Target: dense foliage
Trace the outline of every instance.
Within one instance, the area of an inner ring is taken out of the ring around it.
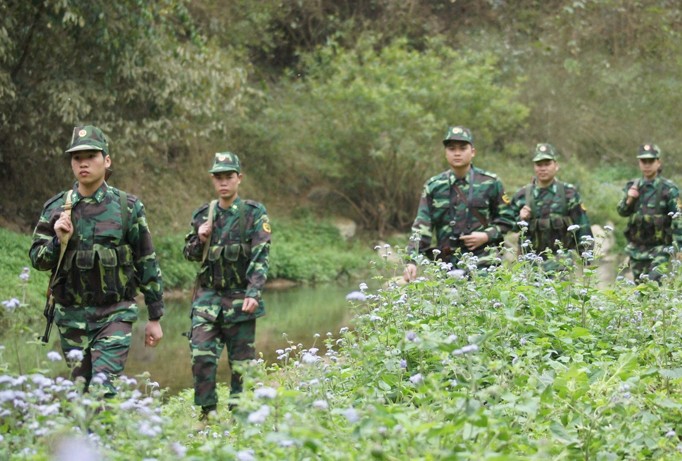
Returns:
[[[36,2],[5,1],[0,7],[0,223],[26,232],[35,221],[40,204],[71,182],[67,164],[60,155],[75,123],[98,123],[112,138],[115,175],[111,183],[143,197],[153,229],[165,235],[183,231],[192,210],[213,194],[205,175],[213,151],[231,149],[243,155],[246,174],[244,193],[269,205],[272,214],[286,216],[300,206],[352,218],[377,234],[407,230],[423,180],[444,168],[439,141],[447,123],[466,123],[475,131],[479,153],[476,163],[499,174],[510,192],[527,182],[531,172],[527,153],[537,141],[552,141],[561,151],[562,177],[597,195],[606,188],[608,199],[585,200],[595,222],[610,221],[616,193],[636,165],[633,156],[639,143],[653,141],[663,148],[664,173],[679,181],[680,161],[674,150],[679,142],[680,63],[682,19],[676,0],[524,0],[516,2],[465,0],[278,1],[164,0],[160,2],[67,0]],[[46,169],[52,172],[48,181],[43,180]]]
[[[214,459],[218,460],[307,459],[678,459],[682,448],[679,441],[682,372],[679,366],[682,271],[676,260],[673,273],[661,283],[636,286],[623,277],[605,289],[596,288],[595,269],[578,264],[561,278],[548,278],[536,269],[536,255],[530,254],[513,264],[467,278],[459,269],[423,261],[420,279],[403,287],[392,282],[397,266],[387,261],[376,263],[377,279],[386,283],[375,292],[363,285],[348,297],[355,309],[353,324],[336,332],[311,332],[318,344],[305,348],[293,343],[279,351],[276,363],[255,362],[244,370],[253,386],[241,396],[233,413],[222,405],[216,418],[200,426],[189,390],[164,402],[148,377],[121,380],[121,395],[101,406],[95,394],[81,396],[70,382],[31,372],[20,376],[5,373],[0,379],[0,396],[2,455],[10,459],[43,459],[68,447],[77,447],[97,459]],[[220,387],[222,402],[227,401],[226,387]],[[50,352],[49,359],[59,362],[61,357]]]

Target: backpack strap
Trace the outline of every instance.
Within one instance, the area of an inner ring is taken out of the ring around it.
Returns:
[[[660,181],[659,187],[656,188],[655,205],[657,212],[657,214],[664,214],[661,206],[660,205],[662,197],[663,191],[663,185],[664,187],[663,181]]]
[[[567,203],[565,187],[564,183],[560,181],[556,181],[557,189],[557,195],[559,195],[561,207],[560,205],[561,215],[565,215],[567,211]]]
[[[246,211],[245,203],[242,199],[238,205],[238,214],[240,233],[240,244],[245,256],[250,257],[251,251],[251,245],[246,242],[246,216],[245,209]]]
[[[213,220],[215,207],[217,204],[218,200],[212,200],[209,204],[209,208],[207,221],[212,228],[213,225]],[[201,263],[202,267],[206,259],[210,245],[210,239],[211,241],[210,235],[204,244],[202,259]]]
[[[531,183],[526,186],[525,193],[525,204],[527,207],[528,205],[531,210],[531,218],[535,217],[536,213],[536,207],[534,199],[533,194],[534,183]]]
[[[129,212],[127,204],[128,198],[126,191],[119,190],[120,207],[122,228],[122,234],[124,238],[127,233],[128,227],[128,218]]]
[[[54,281],[56,275],[59,271],[68,245],[69,237],[60,242],[60,253],[57,266],[52,274],[49,286],[51,288]],[[64,211],[70,219],[71,217],[72,203],[72,199],[73,189],[66,192]]]

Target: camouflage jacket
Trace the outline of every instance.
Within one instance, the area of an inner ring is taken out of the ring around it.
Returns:
[[[261,292],[267,279],[271,233],[270,223],[265,207],[258,202],[237,198],[227,210],[216,205],[213,217],[213,226],[208,254],[199,272],[199,282],[202,287],[224,292],[243,291],[245,296],[261,300]],[[184,257],[191,261],[201,261],[203,254],[204,244],[198,239],[198,229],[208,218],[209,204],[204,204],[193,213],[190,232],[185,237]]]
[[[164,312],[162,275],[158,263],[147,223],[143,204],[137,197],[127,194],[127,213],[121,214],[121,192],[105,183],[90,197],[80,196],[76,182],[72,191],[72,208],[71,217],[74,228],[59,270],[55,275],[52,290],[57,303],[56,322],[61,325],[83,327],[85,322],[135,321],[139,311],[134,299],[138,288],[143,293],[150,319],[159,319]],[[53,227],[64,209],[67,192],[61,192],[46,202],[35,230],[29,254],[33,267],[39,270],[55,270],[59,260],[60,244]],[[128,223],[123,230],[123,218]]]
[[[645,257],[647,253],[657,254],[663,246],[675,245],[678,252],[682,247],[682,219],[680,215],[682,208],[678,187],[671,181],[658,175],[653,181],[638,179],[628,181],[624,189],[624,194],[617,207],[619,215],[629,218],[625,233],[628,243],[628,253],[639,258]],[[627,192],[633,184],[637,184],[639,188],[639,196],[630,206],[626,204]]]
[[[417,252],[424,253],[433,246],[446,253],[469,252],[459,242],[458,237],[477,231],[487,232],[489,239],[488,244],[473,251],[477,255],[484,255],[487,248],[502,242],[505,233],[513,227],[514,221],[509,208],[509,200],[505,194],[503,185],[496,175],[472,166],[469,173],[463,178],[458,179],[453,171],[449,170],[432,177],[425,183],[419,203],[416,218],[412,226],[412,234],[420,236],[418,241],[411,240],[407,252],[414,257]]]
[[[579,194],[574,185],[555,181],[546,188],[537,188],[534,182],[523,187],[516,193],[512,199],[510,207],[517,222],[514,229],[519,232],[520,211],[527,204],[531,209],[531,218],[527,220],[528,224],[526,237],[531,241],[533,251],[539,253],[548,250],[555,252],[560,248],[556,241],[561,242],[561,248],[568,249],[575,249],[583,237],[592,237],[590,223]],[[580,226],[575,232],[567,232],[570,225]],[[532,203],[527,203],[527,197],[531,197]],[[592,248],[592,239],[590,246],[585,249]]]

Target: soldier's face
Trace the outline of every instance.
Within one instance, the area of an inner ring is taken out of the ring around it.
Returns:
[[[228,172],[216,173],[212,174],[212,180],[217,193],[221,199],[232,200],[237,194],[239,185],[241,181],[242,175],[234,171]]]
[[[472,145],[467,142],[461,141],[450,141],[445,147],[445,152],[446,158],[450,166],[455,169],[469,167],[476,152]]]
[[[648,159],[639,159],[639,164],[640,170],[643,174],[645,178],[650,179],[654,178],[658,173],[661,163],[659,159]]]
[[[558,163],[553,160],[546,159],[534,163],[534,170],[536,177],[541,184],[546,184],[551,183],[554,179],[558,171],[559,167]]]
[[[96,150],[86,150],[75,152],[71,154],[71,162],[72,170],[79,183],[87,187],[94,186],[98,187],[104,180],[107,168],[111,167],[111,159],[108,155],[104,157],[103,152]]]

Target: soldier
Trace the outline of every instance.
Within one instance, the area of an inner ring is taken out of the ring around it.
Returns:
[[[217,408],[216,378],[217,364],[224,345],[227,349],[231,373],[231,397],[239,394],[243,387],[241,374],[235,368],[239,362],[255,358],[255,335],[256,319],[265,315],[262,291],[267,278],[271,232],[269,220],[265,207],[261,203],[241,199],[237,193],[243,177],[238,156],[230,152],[216,153],[213,165],[209,171],[218,199],[201,206],[193,213],[190,231],[185,238],[184,256],[189,260],[201,262],[196,291],[192,302],[190,343],[194,384],[194,402],[202,407],[201,420],[207,419]]]
[[[561,250],[574,250],[579,248],[579,244],[584,244],[583,249],[592,249],[594,242],[586,210],[574,185],[555,180],[559,168],[556,151],[551,144],[541,143],[536,146],[533,159],[535,176],[531,183],[521,188],[512,199],[511,209],[516,219],[527,223],[527,229],[520,237],[530,239],[531,251],[546,257]],[[556,260],[545,260],[542,265],[547,272],[555,272],[563,266]],[[515,230],[519,230],[518,222]]]
[[[646,275],[654,281],[659,281],[662,275],[669,270],[668,265],[672,254],[679,252],[682,247],[682,227],[680,223],[679,214],[682,207],[678,187],[671,181],[660,175],[661,168],[660,151],[658,146],[648,143],[640,146],[638,151],[639,167],[642,174],[641,178],[629,181],[624,188],[624,196],[616,207],[620,216],[629,217],[625,233],[628,243],[626,250],[629,257],[629,262],[635,281],[640,282],[641,276]]]
[[[502,242],[505,233],[513,227],[514,222],[508,207],[510,201],[505,194],[501,181],[492,173],[476,168],[471,164],[476,152],[473,144],[474,140],[470,130],[460,126],[448,127],[443,141],[446,159],[451,168],[431,178],[425,183],[418,207],[417,215],[412,227],[413,238],[411,238],[407,251],[414,259],[418,253],[430,257],[434,256],[455,265],[459,262],[463,253],[473,253],[478,259],[478,268],[485,268],[495,263],[494,246]],[[408,282],[415,279],[417,275],[417,268],[413,261],[406,265],[403,277]],[[437,253],[433,253],[432,243],[435,237]]]
[[[145,329],[145,346],[156,347],[164,335],[159,321],[164,312],[162,278],[145,215],[144,206],[138,198],[108,185],[106,181],[111,163],[109,144],[102,131],[94,126],[75,126],[68,150],[72,169],[77,180],[72,189],[58,194],[46,202],[35,230],[29,254],[34,269],[54,271],[51,286],[55,302],[55,322],[59,330],[62,349],[72,369],[72,377],[84,379],[86,392],[94,375],[103,376],[107,397],[116,393],[111,379],[122,373],[131,343],[132,323],[138,319],[138,307],[135,301],[138,286],[143,293],[149,316]]]

